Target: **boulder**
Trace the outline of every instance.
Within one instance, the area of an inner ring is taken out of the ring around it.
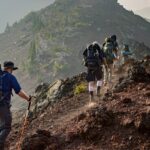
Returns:
[[[38,113],[42,112],[49,106],[50,106],[56,102],[58,102],[63,97],[69,97],[73,95],[74,95],[74,87],[78,84],[86,80],[85,79],[86,74],[84,73],[82,73],[78,75],[71,78],[67,78],[64,80],[58,80],[52,83],[53,84],[48,84],[44,83],[40,84],[36,89],[35,92],[36,100],[35,98],[32,102],[31,111],[31,115],[34,119],[38,114]]]
[[[67,129],[67,142],[69,138],[69,142],[70,141],[75,138],[82,138],[82,140],[90,140],[95,141],[93,140],[101,138],[102,134],[101,134],[104,127],[111,126],[113,123],[114,117],[112,112],[108,111],[107,110],[107,109],[101,106],[102,107],[98,107],[96,106],[88,110],[80,115],[75,119],[74,120],[73,126],[69,126],[71,127]]]
[[[53,100],[57,99],[58,95],[59,95],[60,89],[63,84],[63,81],[61,80],[57,80],[57,81],[50,85],[47,92],[47,99],[50,101],[55,101]]]
[[[135,81],[136,82],[150,82],[150,74],[148,73],[147,72],[142,63],[141,62],[137,62],[129,69],[128,74],[128,78]]]
[[[144,112],[140,114],[136,117],[135,122],[134,122],[137,129],[141,132],[143,132],[150,133],[150,111],[148,112]]]
[[[58,80],[53,83],[49,85],[50,84],[42,84],[37,87],[35,93],[36,97],[37,97],[32,103],[31,111],[33,115],[34,116],[40,112],[41,112],[46,108],[50,105],[48,104],[50,104],[56,101],[57,99],[58,101],[58,97],[60,90],[60,88],[63,83],[62,80]]]
[[[29,136],[25,138],[23,142],[21,147],[22,149],[23,150],[44,150],[48,148],[49,149],[56,149],[54,150],[58,149],[58,142],[56,138],[52,137],[50,132],[45,130],[39,130],[33,135]]]

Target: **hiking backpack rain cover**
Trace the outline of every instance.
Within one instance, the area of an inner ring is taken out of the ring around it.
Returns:
[[[98,67],[99,65],[99,59],[97,50],[94,50],[93,46],[92,45],[88,47],[87,52],[86,65],[89,69],[94,69]]]

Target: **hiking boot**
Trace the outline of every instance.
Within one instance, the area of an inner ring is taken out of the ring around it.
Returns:
[[[107,82],[104,82],[104,86],[107,86]]]
[[[90,94],[90,102],[93,102],[94,100],[94,96],[91,96]]]
[[[100,91],[101,91],[101,87],[99,86],[98,85],[96,93],[97,97],[100,97],[101,96]]]
[[[90,92],[90,102],[94,101],[94,92]]]

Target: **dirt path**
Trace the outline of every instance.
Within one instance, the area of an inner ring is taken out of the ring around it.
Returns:
[[[55,128],[62,128],[60,127],[64,126],[73,119],[77,117],[80,114],[86,111],[90,108],[95,106],[96,104],[101,102],[103,100],[99,99],[101,98],[95,97],[95,101],[91,102],[87,101],[84,105],[79,105],[79,107],[74,108],[70,110],[69,109],[68,107],[67,113],[62,114],[59,118],[55,119],[53,126]],[[112,83],[107,85],[108,86],[103,86],[101,93],[102,91],[102,95],[107,92],[107,91],[112,89],[114,85],[118,80],[119,79],[117,74],[113,74]],[[119,76],[121,76],[120,74]]]
[[[83,106],[76,109],[72,110],[65,115],[64,115],[59,118],[55,120],[54,125],[55,126],[60,127],[64,126],[73,119],[77,117],[82,113],[86,111],[90,108],[94,107],[97,103],[95,102],[89,102]]]
[[[68,124],[72,119],[77,118],[80,114],[85,112],[86,111],[90,108],[93,107],[99,103],[100,103],[101,99],[96,97],[95,101],[93,102],[89,102],[89,97],[88,92],[75,97],[68,99],[69,98],[65,99],[65,98],[60,101],[60,102],[55,104],[52,109],[50,108],[49,108],[42,113],[39,117],[34,120],[29,127],[30,132],[28,133],[32,134],[38,129],[43,129],[48,130],[54,134],[57,134],[57,130],[59,132],[61,128],[62,128]],[[117,75],[114,75],[112,85],[108,85],[104,87],[103,86],[102,92],[103,94],[114,85],[114,83],[118,81]],[[18,131],[17,130],[19,129],[15,129],[13,133],[11,134],[15,137]],[[15,141],[14,138],[13,141]]]

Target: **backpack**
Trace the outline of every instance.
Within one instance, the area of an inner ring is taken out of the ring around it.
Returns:
[[[1,64],[0,66],[0,100],[1,102],[3,98],[3,94],[2,90],[3,86],[2,88],[3,78],[3,72],[1,68]]]
[[[3,78],[5,77],[6,73],[4,73],[4,72],[1,68],[1,64],[0,66],[0,106],[5,104],[4,100],[7,94],[4,94],[3,91]]]
[[[103,50],[106,56],[106,58],[108,62],[113,62],[114,56],[113,49],[114,51],[114,46],[112,42],[106,42],[103,48]]]
[[[90,45],[87,49],[87,54],[85,62],[86,62],[85,65],[87,67],[90,69],[94,69],[98,67],[99,67],[100,63],[99,60],[100,62],[98,51],[93,48],[93,45]]]

